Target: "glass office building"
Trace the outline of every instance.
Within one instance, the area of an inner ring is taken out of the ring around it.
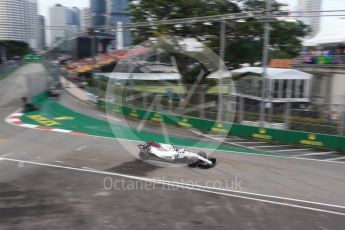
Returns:
[[[38,29],[38,22],[37,18],[38,14],[37,5],[37,0],[1,0],[0,7],[0,40],[12,40],[25,42],[29,44],[31,48],[37,49]]]
[[[129,7],[130,8],[129,0],[91,0],[91,16],[92,26],[112,25],[116,25],[118,22],[122,22],[122,24],[127,24],[131,22]],[[123,43],[126,48],[132,44],[132,39],[131,35],[130,30],[126,28],[123,31]],[[114,31],[107,31],[101,30],[102,32],[106,32],[114,34]]]
[[[107,13],[106,0],[91,0],[91,7],[90,5],[91,13],[91,25],[94,26],[101,26],[106,24],[106,15]]]
[[[127,24],[131,23],[130,13],[129,8],[130,7],[129,0],[108,0],[108,20],[110,25],[116,25],[118,21],[123,23],[121,24]],[[132,45],[132,39],[130,31],[130,29],[124,27],[123,32],[123,43],[125,47]]]

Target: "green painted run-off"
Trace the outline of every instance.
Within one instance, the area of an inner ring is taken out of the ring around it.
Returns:
[[[125,139],[137,141],[143,141],[154,140],[161,143],[166,143],[164,136],[160,134],[152,133],[145,131],[140,131],[124,126],[111,124],[105,121],[96,119],[73,111],[61,105],[54,100],[47,98],[47,94],[43,93],[33,98],[33,103],[41,108],[40,110],[32,112],[25,113],[21,119],[25,123],[43,126],[48,126],[54,128],[71,130],[79,132],[84,132],[90,135],[103,137]],[[170,143],[172,143],[176,145],[210,149],[215,150],[215,149],[227,151],[248,153],[255,154],[263,154],[255,151],[248,151],[244,149],[240,149],[221,146],[209,143],[181,138],[173,136],[169,136]]]

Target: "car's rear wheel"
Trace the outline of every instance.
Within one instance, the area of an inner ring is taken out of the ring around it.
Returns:
[[[140,150],[139,154],[139,158],[143,160],[147,160],[149,158],[150,152],[146,150]]]
[[[194,168],[197,167],[198,163],[198,159],[194,158],[188,158],[187,163],[188,167]]]

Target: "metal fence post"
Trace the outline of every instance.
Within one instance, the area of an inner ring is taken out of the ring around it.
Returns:
[[[222,20],[220,26],[220,44],[219,55],[221,60],[219,60],[219,68],[218,66],[219,71],[224,71],[223,66],[223,64],[225,56],[226,36],[226,21]],[[224,105],[223,100],[223,96],[222,92],[218,92],[218,114],[217,119],[218,121],[222,121],[223,119],[223,107]],[[221,75],[218,81],[218,91],[223,85],[223,80]]]
[[[172,111],[173,103],[172,98],[169,98],[168,103],[168,111],[171,112]]]
[[[199,113],[200,118],[203,118],[204,120],[205,116],[205,86],[203,85],[201,85],[200,90],[200,105],[202,105],[202,108],[200,108]]]
[[[146,86],[145,85],[141,86],[144,88],[142,90],[143,94],[142,92],[143,98],[143,102],[142,100],[143,105],[142,103],[143,108],[147,109],[145,108],[147,108],[148,100],[147,96],[148,96],[146,89]]]
[[[266,93],[267,81],[266,83],[267,68],[269,55],[269,51],[268,47],[270,43],[270,21],[272,1],[270,0],[266,0],[265,19],[264,36],[263,57],[263,63],[262,84],[262,95],[260,106],[260,127],[264,127],[265,119],[265,109],[266,97]]]
[[[269,115],[269,123],[272,123],[273,117],[274,104],[271,100],[270,102]]]
[[[286,104],[285,119],[285,125],[286,129],[290,129],[290,122],[291,106],[291,101],[290,103],[291,95],[291,90],[292,84],[291,80],[288,80],[287,87],[287,100]]]
[[[286,104],[285,119],[285,125],[286,129],[290,129],[290,121],[291,107],[291,103],[289,100]]]
[[[242,124],[243,124],[244,116],[244,97],[240,96],[239,100],[240,99],[239,115],[239,123]]]
[[[338,131],[338,135],[342,136],[344,135],[345,117],[345,101],[344,101],[342,105],[341,108],[340,121]],[[344,100],[345,100],[345,95],[344,96]]]

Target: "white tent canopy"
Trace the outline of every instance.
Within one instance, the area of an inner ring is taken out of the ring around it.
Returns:
[[[273,68],[267,68],[267,73],[266,77],[267,79],[286,80],[308,80],[312,79],[312,75],[304,72],[293,69]],[[247,75],[251,74],[260,75],[264,72],[262,67],[245,67],[240,69],[239,69],[231,71],[231,72],[234,77],[240,75]]]
[[[267,90],[269,93],[269,102],[309,102],[311,94],[311,84],[313,75],[292,69],[274,68],[267,68],[267,73],[266,78],[268,82],[267,85]],[[231,71],[233,78],[240,77],[239,79],[235,80],[236,90],[235,96],[245,97],[256,100],[267,100],[267,98],[263,98],[262,91],[262,81],[263,67],[246,67]]]
[[[324,44],[332,44],[345,43],[345,36],[330,36],[328,37],[315,37],[309,40],[303,42],[303,45],[306,46],[316,46]]]
[[[169,72],[163,73],[127,73],[117,72],[114,72],[110,73],[99,73],[95,75],[97,75],[109,78],[109,79],[124,80],[135,80],[154,81],[175,80],[181,80],[182,76],[178,73],[167,73]],[[230,72],[228,71],[219,71],[219,70],[212,73],[207,76],[207,79],[221,79],[230,78],[231,76]]]
[[[154,81],[175,80],[180,80],[181,77],[180,74],[176,73],[123,73],[113,72],[111,73],[101,73],[97,74],[97,75],[109,78],[109,79],[122,80],[135,80]]]

